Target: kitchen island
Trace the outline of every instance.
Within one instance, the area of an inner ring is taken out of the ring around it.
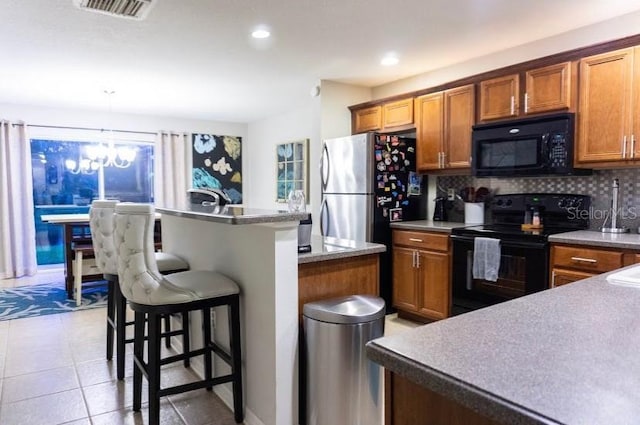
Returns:
[[[164,250],[179,255],[189,262],[191,269],[214,270],[224,274],[235,280],[241,288],[241,316],[245,394],[245,424],[288,425],[298,423],[298,305],[299,301],[298,282],[298,261],[304,265],[377,255],[385,246],[313,237],[311,253],[297,256],[297,229],[299,220],[307,218],[308,213],[294,213],[260,210],[236,206],[218,207],[204,207],[197,205],[188,205],[181,208],[156,208],[162,215],[162,238]],[[215,338],[223,344],[228,340],[225,310],[220,310],[215,313]],[[228,405],[232,405],[230,389],[226,386],[216,386],[215,391]],[[200,329],[199,315],[192,314],[192,329]],[[193,332],[193,345],[200,343],[198,332]],[[215,368],[221,368],[221,373],[227,370],[225,364],[216,362]],[[202,365],[195,362],[196,371]],[[315,294],[323,297],[327,294]]]
[[[622,424],[637,423],[640,413],[640,358],[638,351],[640,344],[640,289],[609,284],[604,274],[563,286],[540,292],[410,330],[402,334],[381,338],[370,342],[367,347],[368,356],[392,372],[401,385],[394,388],[387,425],[402,425],[412,423],[426,423],[427,417],[435,423],[459,424],[480,423],[529,424]],[[408,406],[416,407],[407,417]]]

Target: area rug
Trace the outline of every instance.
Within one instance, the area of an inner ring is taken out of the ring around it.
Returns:
[[[83,285],[81,306],[76,306],[75,300],[67,299],[67,293],[64,287],[64,282],[58,282],[46,284],[32,285],[0,289],[0,320],[6,320],[69,312],[103,307],[107,306],[107,287],[106,280]]]

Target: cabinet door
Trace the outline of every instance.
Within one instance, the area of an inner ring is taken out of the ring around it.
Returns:
[[[582,162],[613,161],[622,161],[627,154],[627,139],[630,135],[632,91],[633,49],[629,48],[585,58],[580,61],[580,73],[579,136],[577,150],[577,161]]]
[[[383,128],[414,124],[414,102],[413,98],[409,98],[398,101],[387,103],[383,105]]]
[[[519,74],[514,74],[483,81],[480,84],[480,121],[512,117],[517,116],[519,112],[518,98],[519,92]]]
[[[444,92],[444,117],[445,121],[444,130],[444,140],[445,166],[448,168],[470,168],[472,126],[475,124],[475,86],[471,84],[466,86],[448,90]]]
[[[634,85],[633,94],[633,100],[632,131],[630,149],[630,155],[631,159],[640,159],[640,133],[640,56],[640,47],[636,47],[634,50],[634,70],[633,81]]]
[[[552,272],[551,281],[551,288],[563,285],[591,277],[597,275],[593,273],[553,268]]]
[[[355,111],[353,113],[353,133],[355,134],[369,131],[378,130],[381,128],[382,120],[382,109],[380,105]]]
[[[449,278],[450,254],[422,251],[418,251],[419,279],[418,278],[419,302],[419,308],[418,313],[430,319],[443,319],[449,317],[450,307],[450,285]]]
[[[569,109],[571,105],[572,72],[572,65],[570,61],[558,64],[549,66],[528,71],[525,76],[525,88],[526,86],[524,113],[527,114],[544,112],[558,110]]]
[[[443,151],[443,92],[438,92],[415,98],[417,146],[417,170],[432,170],[441,168],[441,155]]]
[[[418,300],[416,287],[417,283],[417,270],[415,267],[415,250],[393,246],[393,306],[406,311],[415,312],[418,310]]]

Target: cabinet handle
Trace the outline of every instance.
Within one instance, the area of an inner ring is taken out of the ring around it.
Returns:
[[[573,261],[590,263],[594,264],[598,262],[596,261],[598,260],[594,259],[579,257],[571,257],[572,262]]]
[[[412,268],[415,268],[416,266],[416,251],[413,251],[412,254]]]
[[[420,268],[420,256],[418,251],[416,251],[416,268]]]
[[[416,242],[423,242],[423,240],[422,239],[414,238],[409,238],[409,241]]]
[[[444,152],[439,152],[439,168],[444,168]]]
[[[555,287],[555,283],[556,273],[554,269],[552,272],[552,275],[551,288],[554,288]]]
[[[515,97],[513,96],[511,96],[510,103],[510,114],[513,115],[514,115],[515,111]]]
[[[525,93],[524,102],[525,103],[524,108],[524,112],[527,113],[528,111],[528,93]]]
[[[631,136],[631,142],[630,157],[633,158],[635,157],[635,138],[633,134]]]
[[[446,152],[442,152],[442,168],[446,168]]]
[[[626,134],[623,138],[622,145],[622,158],[626,158],[626,147],[627,137]]]

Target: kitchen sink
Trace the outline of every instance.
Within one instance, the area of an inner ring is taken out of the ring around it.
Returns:
[[[625,269],[619,272],[614,273],[610,275],[606,278],[608,282],[614,284],[624,286],[636,287],[640,288],[640,264],[631,268]]]

